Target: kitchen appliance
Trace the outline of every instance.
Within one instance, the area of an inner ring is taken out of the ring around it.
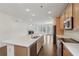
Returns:
[[[67,18],[64,22],[64,29],[67,30],[72,30],[73,28],[73,17],[71,17]]]

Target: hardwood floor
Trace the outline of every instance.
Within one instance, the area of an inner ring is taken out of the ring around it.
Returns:
[[[48,37],[44,39],[44,43],[43,48],[42,47],[39,53],[38,56],[56,56],[56,47],[54,43],[53,45],[53,37],[46,36]]]

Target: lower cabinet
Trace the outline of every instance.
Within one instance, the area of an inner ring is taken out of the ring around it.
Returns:
[[[24,56],[28,55],[28,48],[16,45],[14,47],[14,55],[17,56]]]
[[[34,43],[28,47],[21,46],[17,45],[14,45],[14,49],[12,50],[14,50],[14,54],[12,55],[17,56],[37,56],[40,50],[43,46],[44,41],[44,37],[43,36],[41,37]],[[7,56],[7,46],[3,46],[5,47],[1,47],[0,50],[0,56]]]
[[[36,43],[32,45],[31,44],[29,51],[29,55],[32,56],[37,56],[37,43]]]
[[[17,56],[37,56],[39,52],[43,45],[44,41],[44,40],[43,36],[39,38],[37,42],[33,43],[30,47],[26,47],[15,45],[14,48],[14,55]]]
[[[37,54],[37,43],[32,44],[30,47],[17,46],[16,44],[14,47],[14,55],[17,56],[36,56]]]
[[[1,47],[0,50],[0,56],[7,56],[7,46],[3,46],[5,47]]]
[[[37,42],[37,55],[42,47],[43,47],[44,39],[42,36]]]
[[[72,56],[72,55],[68,49],[64,46],[63,47],[63,56]]]

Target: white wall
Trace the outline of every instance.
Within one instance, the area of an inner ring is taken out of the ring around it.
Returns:
[[[0,40],[9,39],[11,39],[15,38],[20,35],[25,35],[27,33],[26,29],[26,25],[25,24],[20,22],[16,22],[15,20],[21,20],[16,18],[15,18],[11,16],[9,16],[6,14],[0,13]]]
[[[36,25],[32,27],[29,27],[29,25],[25,23],[20,22],[23,20],[21,19],[19,19],[12,16],[6,14],[0,13],[0,40],[11,39],[16,39],[16,37],[23,35],[27,35],[28,34],[28,30],[31,28],[37,33],[41,33],[39,30],[39,24]],[[17,23],[16,20],[19,20]]]

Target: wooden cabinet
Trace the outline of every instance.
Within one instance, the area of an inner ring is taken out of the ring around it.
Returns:
[[[64,33],[64,20],[66,20],[68,18],[73,16],[73,5],[72,4],[68,4],[66,8],[65,7],[65,11],[63,11],[62,15],[58,17],[56,17],[56,34],[59,35],[63,35]],[[78,12],[78,14],[79,14],[79,13]],[[78,23],[79,23],[79,22],[78,21]]]
[[[43,35],[37,42],[37,54],[38,54],[40,50],[43,46],[44,40]]]
[[[68,49],[63,45],[63,56],[72,56],[72,55]]]
[[[5,47],[1,47],[0,50],[0,56],[7,56],[7,46],[3,46]]]
[[[73,56],[70,51],[69,51],[67,47],[64,47],[66,46],[63,44],[67,42],[62,41],[63,38],[57,38],[57,55],[60,56]],[[63,43],[63,42],[64,42],[64,43]]]
[[[62,15],[60,19],[60,24],[61,34],[64,34],[64,15]]]
[[[73,15],[73,8],[72,3],[68,5],[68,9],[69,17],[72,17]]]
[[[73,16],[73,10],[72,3],[71,3],[67,5],[65,12],[65,19],[66,19]]]
[[[60,17],[56,17],[56,34],[59,35],[61,34],[60,25]]]
[[[69,7],[68,5],[65,11],[65,18],[67,19],[69,16]]]
[[[61,20],[63,15],[64,17],[63,21],[64,20],[65,20],[70,17],[73,17],[73,25],[74,29],[79,29],[79,3],[69,3],[66,8],[62,15],[59,17],[61,17]],[[62,23],[62,19],[61,21]]]
[[[17,56],[37,56],[39,52],[43,45],[44,41],[44,37],[42,36],[39,38],[37,38],[39,39],[28,47],[21,46],[15,45],[14,48],[14,55]],[[33,38],[33,40],[34,40],[34,39]]]
[[[29,52],[31,53],[28,55],[33,56],[37,56],[37,43],[35,43],[31,46],[30,47]]]
[[[73,3],[73,11],[74,23],[74,29],[75,29],[79,28],[79,3],[75,3],[74,5]]]
[[[69,3],[65,9],[65,11],[63,11],[62,15],[56,18],[57,19],[56,22],[56,31],[57,33],[55,34],[59,35],[63,34],[64,28],[64,20],[65,20],[70,17],[73,17],[73,30],[75,30],[79,29],[79,3]]]
[[[63,19],[60,18],[62,17],[56,17],[56,35],[63,35],[64,31],[64,28]]]
[[[38,40],[37,43],[37,54],[38,54],[42,45],[41,42],[41,40]]]
[[[37,43],[32,44],[30,47],[26,47],[15,45],[14,48],[14,55],[17,56],[36,56],[37,54]]]
[[[14,47],[14,55],[17,56],[27,56],[28,54],[28,48],[16,45]]]

